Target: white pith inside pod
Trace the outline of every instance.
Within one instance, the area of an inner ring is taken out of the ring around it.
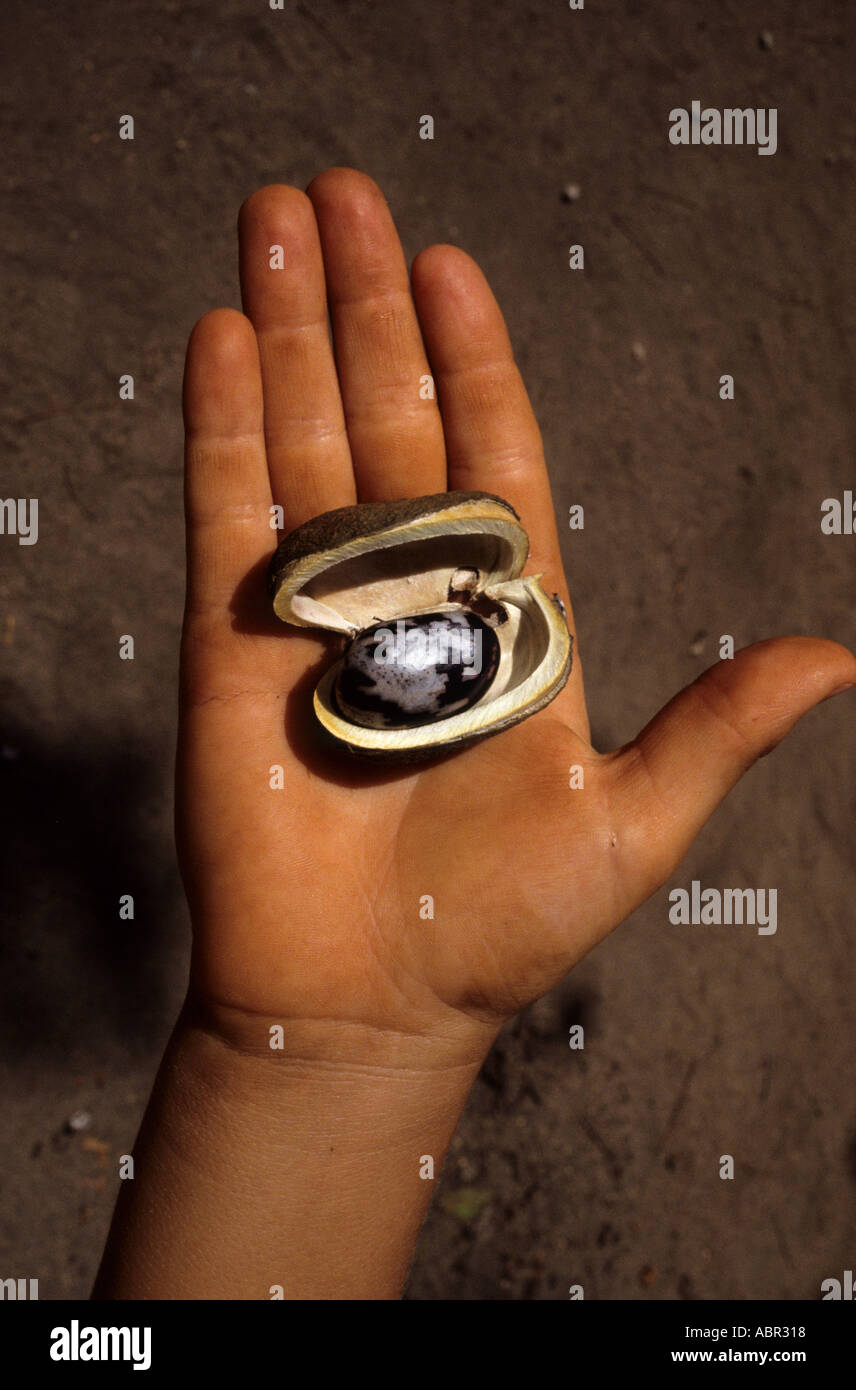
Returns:
[[[537,576],[520,577],[528,555],[528,536],[509,503],[490,494],[456,492],[398,502],[360,504],[318,516],[283,539],[270,565],[269,586],[276,615],[289,624],[335,631],[350,639],[379,623],[394,623],[396,619],[473,607],[495,631],[501,649],[496,677],[478,701],[462,712],[409,728],[371,728],[352,722],[338,709],[334,689],[344,657],[325,672],[314,693],[314,712],[327,733],[357,754],[400,761],[414,760],[460,746],[518,723],[550,702],[564,686],[571,668],[571,640],[561,608],[543,589]]]

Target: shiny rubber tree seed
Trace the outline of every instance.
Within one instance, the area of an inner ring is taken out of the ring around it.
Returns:
[[[335,699],[342,716],[363,727],[383,729],[405,729],[436,722],[468,709],[484,695],[497,673],[500,652],[499,641],[493,628],[466,608],[446,613],[436,612],[379,623],[357,635],[348,648],[335,687]]]

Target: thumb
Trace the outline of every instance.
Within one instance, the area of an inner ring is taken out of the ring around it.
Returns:
[[[773,749],[810,708],[856,683],[856,659],[845,647],[827,640],[792,636],[759,642],[716,664],[671,700],[632,742],[615,754],[615,808],[628,832],[623,840],[629,855],[622,882],[634,908],[666,881],[716,807],[755,761]]]

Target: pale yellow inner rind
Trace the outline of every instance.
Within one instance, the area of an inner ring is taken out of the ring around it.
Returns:
[[[328,551],[314,553],[294,563],[284,576],[274,600],[274,612],[283,620],[296,625],[319,627],[351,635],[379,622],[441,608],[447,602],[450,577],[459,567],[478,568],[481,593],[514,578],[524,566],[528,552],[528,539],[522,526],[502,507],[481,502],[460,505],[348,543]]]

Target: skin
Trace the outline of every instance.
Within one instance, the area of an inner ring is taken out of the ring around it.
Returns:
[[[552,987],[593,947],[671,877],[700,829],[739,778],[818,702],[856,682],[856,659],[838,643],[799,636],[760,642],[717,664],[671,701],[629,745],[603,754],[591,748],[578,642],[569,685],[548,708],[506,733],[425,766],[381,771],[344,759],[320,745],[310,713],[311,690],[338,647],[322,634],[287,628],[272,616],[263,577],[277,538],[269,523],[272,503],[283,507],[285,531],[332,507],[458,489],[485,489],[509,500],[532,538],[529,571],[562,597],[574,632],[541,440],[498,307],[476,263],[453,245],[431,245],[408,268],[387,205],[375,182],[359,171],[333,167],[306,189],[272,185],[250,196],[238,217],[243,314],[224,308],[205,315],[191,333],[185,374],[187,593],[182,643],[177,778],[177,845],[194,931],[190,987],[135,1147],[135,1180],[124,1184],[94,1296],[105,1298],[269,1298],[279,1285],[287,1298],[394,1298],[399,1296],[434,1183],[419,1176],[422,1156],[431,1155],[436,1174],[477,1071],[503,1023]],[[568,790],[568,767],[584,767],[585,790]],[[438,399],[420,400],[420,378],[431,372]],[[285,247],[285,269],[269,269],[271,245]],[[273,764],[284,768],[284,789],[269,787]],[[434,896],[434,920],[419,916],[425,894]],[[269,1046],[279,1024],[283,1046]]]

